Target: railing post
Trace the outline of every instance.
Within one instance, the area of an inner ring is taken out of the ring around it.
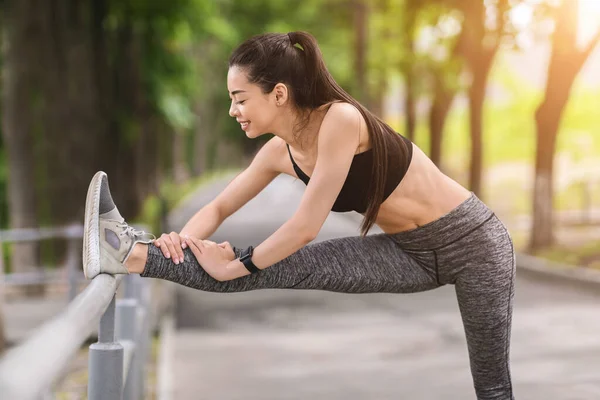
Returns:
[[[137,313],[138,307],[138,302],[135,297],[137,293],[136,283],[133,275],[126,275],[124,278],[124,298],[117,301],[117,340],[127,340],[136,344],[126,374],[126,379],[123,394],[123,400],[137,400],[141,399],[139,388],[137,382],[139,381],[137,363],[138,365],[139,349],[137,345],[138,327]]]
[[[115,298],[114,295],[107,309],[100,320],[98,336],[98,342],[89,346],[89,355],[88,400],[118,400],[122,399],[123,382],[123,346],[115,341]]]
[[[138,293],[139,305],[140,322],[138,340],[139,355],[138,360],[139,381],[137,382],[142,398],[146,398],[146,379],[147,375],[145,370],[149,357],[149,352],[151,345],[151,323],[150,288],[149,281],[137,276],[139,292]]]

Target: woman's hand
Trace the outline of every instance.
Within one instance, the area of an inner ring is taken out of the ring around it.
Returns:
[[[227,241],[219,244],[211,241],[198,239],[191,237],[185,237],[185,242],[193,253],[201,266],[210,276],[219,281],[224,281],[234,279],[249,273],[244,268],[230,268],[236,258],[232,247]],[[237,262],[243,267],[243,263]]]
[[[154,245],[159,248],[160,248],[163,254],[167,258],[171,258],[175,264],[178,264],[184,260],[184,254],[183,249],[187,248],[187,245],[184,240],[179,234],[175,232],[168,233],[163,233],[159,238],[154,241]]]

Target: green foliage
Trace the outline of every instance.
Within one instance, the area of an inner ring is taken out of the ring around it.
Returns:
[[[166,214],[186,200],[187,198],[198,190],[218,180],[226,177],[230,177],[239,172],[238,170],[228,169],[212,171],[201,176],[189,180],[183,184],[177,184],[170,180],[165,181],[161,187],[159,193],[154,195],[148,196],[144,202],[140,213],[133,223],[136,224],[144,224],[150,227],[152,232],[156,234],[161,231],[161,223]]]

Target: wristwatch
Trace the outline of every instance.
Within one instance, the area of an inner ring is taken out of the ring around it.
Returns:
[[[249,246],[246,250],[242,251],[241,255],[239,259],[250,273],[256,273],[260,271],[260,269],[255,266],[251,259],[251,258],[253,254],[253,246]]]

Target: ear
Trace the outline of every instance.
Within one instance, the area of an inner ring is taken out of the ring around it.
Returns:
[[[289,99],[289,93],[288,89],[286,85],[282,83],[277,83],[274,88],[272,92],[275,102],[276,105],[281,106],[285,104]]]

